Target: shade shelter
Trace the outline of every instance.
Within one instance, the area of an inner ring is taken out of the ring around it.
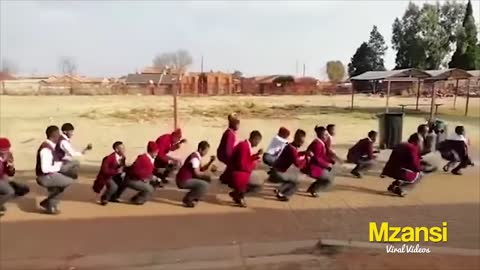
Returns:
[[[409,69],[405,69],[386,71],[369,71],[359,75],[350,78],[350,81],[367,81],[371,82],[386,81],[387,83],[387,90],[385,110],[387,113],[389,110],[389,100],[391,87],[391,83],[397,81],[404,81],[418,82],[418,88],[420,88],[420,80],[431,77],[430,73],[417,69],[411,68]],[[354,96],[355,92],[352,87],[351,110],[353,110],[354,100]],[[417,101],[417,109],[418,107],[418,99]]]
[[[439,81],[456,80],[455,94],[454,99],[454,110],[456,103],[456,98],[458,94],[458,84],[459,80],[468,80],[467,87],[467,101],[465,115],[467,115],[468,110],[470,78],[472,77],[472,74],[464,70],[460,69],[452,68],[453,69],[435,70],[426,70],[427,73],[430,74],[430,77],[424,80],[432,82],[432,92],[430,114],[430,119],[434,119],[434,112],[433,108],[436,100],[437,92],[435,86],[435,82]],[[419,98],[419,92],[417,92],[417,105]]]
[[[470,82],[474,81],[477,87],[480,81],[480,70],[471,70],[466,72],[473,76],[469,79],[469,80],[467,88],[467,92],[465,112],[465,116],[467,116],[468,112],[468,108],[470,96]]]

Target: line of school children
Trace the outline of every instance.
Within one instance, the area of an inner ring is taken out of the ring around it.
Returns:
[[[333,138],[335,134],[335,125],[316,126],[314,130],[316,137],[303,152],[301,148],[305,144],[306,132],[300,129],[296,130],[292,142],[287,141],[291,132],[286,127],[281,127],[265,152],[261,149],[254,151],[263,138],[259,131],[252,131],[248,139],[239,142],[237,137],[240,121],[234,113],[228,116],[228,129],[224,132],[217,150],[218,159],[227,166],[220,177],[220,182],[231,188],[230,196],[236,205],[247,207],[245,196],[249,193],[255,193],[261,190],[262,182],[252,173],[261,159],[269,168],[267,181],[278,185],[274,191],[277,198],[282,201],[288,201],[298,190],[300,173],[308,177],[312,182],[306,191],[313,197],[318,197],[320,192],[327,191],[335,182],[334,164],[342,161],[333,149]],[[111,202],[120,202],[120,198],[126,189],[132,189],[137,193],[128,200],[131,204],[141,205],[148,201],[155,189],[167,184],[171,173],[178,169],[175,179],[178,188],[188,190],[182,201],[185,207],[194,207],[206,194],[217,168],[214,164],[216,157],[212,155],[206,164],[202,164],[202,159],[208,155],[211,145],[206,141],[201,141],[198,145],[197,150],[190,154],[183,163],[168,154],[178,149],[186,142],[179,128],[170,133],[162,135],[155,141],[148,142],[146,152],[137,156],[130,166],[126,166],[125,146],[119,140],[113,144],[113,152],[103,158],[99,171],[93,185],[93,191],[100,194],[100,205],[106,205]],[[417,185],[424,174],[432,172],[436,169],[422,157],[438,149],[445,160],[449,161],[442,169],[447,172],[458,163],[451,172],[456,175],[461,174],[461,169],[473,164],[468,154],[469,141],[465,136],[465,129],[461,126],[456,127],[454,134],[443,142],[436,141],[435,133],[441,132],[433,126],[420,125],[416,133],[412,134],[406,142],[395,146],[380,176],[395,179],[386,190],[403,197]],[[93,147],[90,143],[82,152],[76,151],[71,144],[74,128],[72,124],[66,122],[60,130],[57,126],[49,126],[46,130],[46,139],[37,150],[35,171],[37,183],[47,190],[48,195],[39,205],[49,214],[59,214],[58,206],[61,195],[77,178],[80,165],[73,157],[83,155]],[[12,180],[15,170],[10,142],[7,138],[0,138],[0,215],[4,215],[6,202],[16,196],[23,196],[29,192],[28,186]],[[359,178],[376,164],[376,155],[379,151],[374,148],[377,136],[377,131],[370,131],[367,137],[360,140],[348,150],[347,161],[356,165],[350,173],[355,177]]]

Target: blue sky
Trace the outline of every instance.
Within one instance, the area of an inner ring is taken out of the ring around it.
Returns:
[[[261,74],[295,74],[297,60],[300,74],[305,63],[307,75],[324,78],[325,65],[328,60],[340,60],[346,65],[358,46],[368,39],[372,26],[376,24],[390,47],[392,25],[394,18],[402,15],[409,1],[206,1],[45,1],[37,2],[0,0],[0,56],[14,62],[23,74],[47,74],[59,72],[58,59],[63,56],[70,56],[75,59],[80,73],[95,76],[116,76],[139,70],[149,65],[156,54],[181,48],[189,50],[195,60],[190,70],[200,71],[200,58],[204,56],[204,69],[231,72],[237,69],[248,75]],[[393,68],[395,52],[389,49],[386,56],[387,68]],[[473,0],[474,12],[478,24],[480,11],[480,0]],[[420,4],[426,1],[414,1]]]

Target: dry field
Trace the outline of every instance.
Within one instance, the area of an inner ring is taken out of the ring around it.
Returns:
[[[53,124],[60,125],[65,122],[72,122],[76,128],[76,133],[73,143],[79,148],[88,143],[93,143],[95,149],[85,157],[83,163],[98,165],[102,157],[109,153],[111,144],[117,139],[125,142],[130,160],[143,151],[148,140],[153,140],[159,135],[170,131],[173,125],[171,97],[141,96],[0,96],[0,135],[11,139],[18,169],[29,170],[33,168],[36,148],[43,139],[45,126]],[[336,142],[340,148],[344,148],[364,136],[369,130],[378,128],[376,114],[382,112],[385,104],[385,98],[358,95],[355,99],[355,109],[353,113],[348,109],[350,102],[350,96],[307,96],[231,97],[179,97],[179,122],[189,143],[175,155],[184,156],[194,149],[199,140],[208,140],[216,148],[226,124],[226,115],[233,111],[238,112],[242,119],[240,137],[245,138],[251,130],[258,129],[265,135],[261,146],[266,147],[270,139],[275,133],[279,126],[285,126],[293,130],[300,128],[306,129],[310,140],[313,135],[313,127],[317,124],[337,123],[338,127]],[[463,117],[465,101],[462,97],[457,100],[457,110],[453,110],[453,98],[437,100],[445,105],[440,107],[441,118],[446,119],[450,125],[464,124],[474,145],[478,145],[479,141],[480,99],[471,99],[469,117]],[[418,124],[424,120],[428,112],[410,112],[405,119],[404,136],[413,132]],[[399,110],[398,104],[415,104],[414,98],[395,97],[390,99],[392,110]],[[429,103],[429,99],[422,99],[421,104]]]

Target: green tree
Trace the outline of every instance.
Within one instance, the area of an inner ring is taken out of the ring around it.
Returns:
[[[381,71],[385,70],[384,61],[384,59],[385,53],[388,48],[386,45],[384,38],[378,31],[377,26],[374,25],[373,28],[370,33],[370,37],[368,42],[367,44],[371,50],[373,59],[371,59],[372,63],[372,69],[370,70],[376,70]]]
[[[363,73],[367,71],[371,71],[374,68],[372,60],[374,57],[374,52],[366,42],[363,42],[352,57],[351,61],[348,65],[348,72],[351,77],[356,76]]]
[[[327,73],[329,80],[334,83],[338,83],[344,79],[346,74],[344,65],[339,61],[328,61],[326,65]]]
[[[448,57],[455,40],[455,33],[463,14],[463,5],[447,1],[443,5],[425,3],[421,9],[415,4],[410,2],[402,18],[396,18],[392,28],[392,48],[397,51],[396,56],[396,69],[405,68],[438,69],[443,65]]]
[[[471,1],[469,0],[466,7],[463,21],[462,26],[458,29],[457,34],[457,38],[456,49],[449,64],[449,68],[460,68],[468,70],[480,68],[479,60],[478,59],[480,54],[477,36],[477,30],[474,19]]]

